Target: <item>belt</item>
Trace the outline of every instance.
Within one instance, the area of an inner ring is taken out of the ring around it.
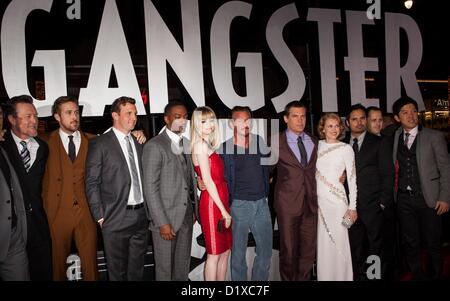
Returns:
[[[399,192],[402,193],[406,194],[410,196],[416,196],[421,194],[421,191],[416,191],[404,189],[399,189]]]
[[[135,205],[127,205],[126,208],[128,210],[136,210],[142,208],[143,208],[144,205],[143,202]]]

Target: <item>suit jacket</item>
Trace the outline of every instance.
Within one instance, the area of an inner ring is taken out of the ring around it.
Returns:
[[[125,215],[127,203],[131,187],[131,177],[127,161],[123,153],[119,142],[113,130],[104,134],[89,141],[86,165],[86,174],[85,178],[86,186],[86,193],[91,212],[96,222],[102,218],[104,219],[102,226],[103,230],[111,231],[120,230],[121,223]],[[143,176],[141,159],[142,155],[142,147],[133,136],[134,143],[137,153],[141,177]],[[148,217],[148,208],[144,197],[144,206]]]
[[[279,144],[277,170],[277,179],[275,187],[275,199],[274,208],[278,214],[283,213],[293,215],[300,215],[307,205],[311,212],[316,213],[318,208],[317,199],[317,195],[315,175],[316,170],[317,152],[318,143],[317,139],[308,134],[311,138],[314,144],[313,150],[307,166],[304,169],[288,145],[287,140],[286,133],[282,132],[279,136]],[[273,151],[277,151],[275,148]]]
[[[389,139],[380,137],[366,132],[364,139],[359,151],[355,156],[356,171],[358,192],[357,193],[357,208],[362,209],[372,208],[376,207],[378,210],[380,203],[387,207],[391,205],[393,201],[395,169],[390,158],[391,146]],[[351,135],[349,134],[345,137],[344,142],[349,143]]]
[[[143,156],[144,182],[144,193],[149,204],[151,221],[151,230],[158,231],[160,226],[166,224],[171,224],[175,232],[178,231],[182,224],[185,216],[188,203],[190,185],[188,184],[184,174],[180,155],[176,155],[172,150],[172,141],[165,131],[147,142],[144,147]],[[191,156],[187,155],[187,167],[193,181],[192,186],[194,190],[193,196],[194,208],[197,218],[198,208],[197,186]],[[186,153],[190,154],[189,148],[190,142],[185,138],[183,138],[183,143]]]
[[[69,158],[60,138],[59,128],[50,134],[47,138],[48,146],[50,150],[49,157],[46,167],[46,171],[43,182],[43,193],[44,207],[46,211],[50,226],[55,221],[58,211],[61,206],[61,200],[72,201],[74,197],[77,201],[80,208],[90,214],[85,191],[85,167],[89,140],[97,136],[91,134],[80,132],[81,142],[80,148],[76,160],[72,163]]]
[[[31,248],[45,244],[51,241],[49,228],[46,214],[43,207],[42,192],[42,182],[45,171],[45,167],[48,156],[48,145],[38,137],[34,137],[39,146],[34,163],[27,172],[24,166],[18,149],[10,131],[5,134],[5,140],[2,145],[7,153],[17,175],[22,191],[25,208],[27,215],[27,224],[28,236],[27,247]]]
[[[7,255],[9,249],[11,234],[11,220],[7,218],[11,216],[10,197],[11,199],[10,191],[7,180],[0,170],[0,243],[0,262],[4,261]],[[17,214],[17,227],[22,229],[21,233],[24,241],[27,242],[27,231],[26,214],[24,205],[22,192],[18,178],[10,161],[5,151],[4,151],[0,145],[0,151],[3,155],[9,167],[11,175],[11,183],[14,201],[16,216]]]
[[[430,208],[434,208],[437,201],[450,202],[450,162],[444,135],[438,131],[419,126],[419,130],[416,139],[416,152],[418,168],[422,191],[426,202]],[[397,160],[398,139],[403,132],[403,128],[401,127],[395,131],[392,158],[394,165]]]

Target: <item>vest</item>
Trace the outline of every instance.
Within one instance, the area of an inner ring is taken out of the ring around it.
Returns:
[[[399,165],[398,182],[398,186],[400,190],[407,190],[408,185],[412,190],[413,192],[417,192],[421,191],[420,176],[419,176],[416,153],[417,137],[415,139],[410,149],[406,148],[408,147],[404,145],[404,139],[403,141],[404,134],[402,133],[399,138],[398,143],[397,159]]]

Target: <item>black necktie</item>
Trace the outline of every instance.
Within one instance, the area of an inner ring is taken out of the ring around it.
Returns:
[[[353,146],[352,146],[355,153],[356,155],[359,151],[358,139],[356,138],[355,138],[353,140]]]
[[[300,135],[297,140],[297,142],[301,157],[301,165],[304,167],[306,167],[307,163],[307,153],[301,137]]]
[[[181,151],[182,157],[186,164],[187,164],[188,160],[187,161],[187,156],[184,150],[183,138],[181,138],[179,142],[179,146]]]
[[[68,137],[69,137],[68,151],[68,155],[72,162],[74,162],[76,158],[76,152],[75,145],[73,141],[73,135],[69,135]]]
[[[405,135],[404,141],[404,145],[409,149],[408,144],[410,135],[411,134],[406,132]]]
[[[13,228],[16,226],[17,222],[17,216],[15,212],[14,198],[12,189],[11,176],[11,172],[7,162],[3,154],[0,151],[0,172],[2,172],[6,182],[10,190],[10,194],[11,198],[10,202],[11,206],[11,227]]]

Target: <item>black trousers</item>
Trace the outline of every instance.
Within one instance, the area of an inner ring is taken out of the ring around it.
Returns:
[[[382,280],[394,280],[398,279],[398,245],[399,239],[398,232],[398,222],[396,216],[396,204],[392,204],[383,210],[383,215],[382,238],[383,238],[382,249],[381,263],[382,271]]]
[[[136,210],[126,210],[126,214],[121,223],[121,229],[116,231],[109,231],[103,227],[102,232],[107,265],[108,275],[110,281],[143,281],[145,257],[148,245],[148,223],[144,207]]]
[[[408,265],[412,273],[414,279],[420,280],[427,279],[439,279],[441,271],[441,245],[440,241],[441,237],[442,227],[441,217],[436,214],[436,210],[432,208],[428,207],[421,193],[411,194],[399,191],[397,204],[398,206],[398,215],[400,223],[402,242]],[[422,266],[421,255],[421,249],[422,245],[427,249],[429,258],[428,265],[428,272],[427,274]]]
[[[367,280],[366,271],[366,261],[370,255],[375,255],[381,257],[382,243],[383,239],[382,235],[383,219],[383,213],[381,207],[377,204],[371,207],[357,210],[358,218],[354,225],[349,230],[349,234],[352,257],[352,261],[354,276],[354,280]]]

